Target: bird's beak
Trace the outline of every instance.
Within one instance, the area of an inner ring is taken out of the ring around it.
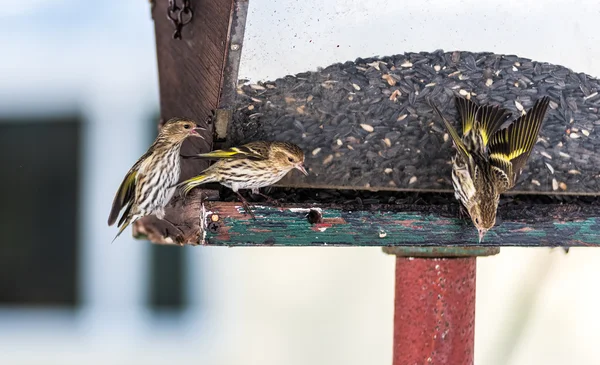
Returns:
[[[295,167],[297,169],[303,173],[303,174],[307,176],[309,175],[302,163],[298,164],[296,164]]]
[[[202,131],[206,131],[206,129],[202,127],[197,127],[189,131],[190,136],[199,137],[204,139],[202,135],[198,132]]]
[[[486,229],[478,229],[479,233],[479,243],[481,243],[488,230]]]

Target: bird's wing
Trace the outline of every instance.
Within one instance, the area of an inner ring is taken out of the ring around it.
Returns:
[[[113,225],[116,221],[120,211],[126,206],[128,207],[119,223],[119,227],[131,208],[131,205],[134,199],[135,195],[136,184],[139,177],[139,172],[142,165],[149,155],[147,151],[134,165],[127,173],[117,191],[113,200],[112,207],[109,215],[108,222],[109,226]]]
[[[462,133],[464,137],[468,132],[472,129],[475,122],[475,117],[479,106],[472,101],[468,99],[457,96],[455,98],[455,105],[462,123]]]
[[[463,130],[463,136],[465,136],[472,130],[476,131],[482,138],[485,147],[487,145],[490,138],[512,114],[509,111],[503,108],[497,106],[487,105],[479,106],[472,101],[462,97],[456,96],[455,99],[456,107],[462,122]]]
[[[481,134],[484,145],[487,146],[491,137],[498,131],[501,126],[512,114],[507,110],[497,106],[485,105],[479,108],[475,117],[476,122],[474,128]]]
[[[436,113],[443,122],[451,137],[459,153],[463,156],[465,161],[469,161],[469,154],[461,138],[457,132],[452,126],[447,119],[443,117],[443,116],[437,107],[432,103],[430,104]]]
[[[245,158],[253,160],[263,160],[268,159],[268,144],[265,142],[253,142],[237,147],[232,147],[227,149],[215,150],[210,152],[197,155],[195,156],[204,159],[236,159]]]
[[[514,186],[534,146],[549,104],[549,97],[543,97],[537,101],[527,114],[520,117],[508,127],[498,131],[492,136],[488,147],[491,165],[493,170],[501,183],[500,186],[500,192],[506,191]]]
[[[120,211],[126,206],[130,204],[134,197],[137,171],[132,168],[126,175],[119,188],[113,200],[112,207],[109,216],[108,221],[108,225],[110,226],[115,223]]]

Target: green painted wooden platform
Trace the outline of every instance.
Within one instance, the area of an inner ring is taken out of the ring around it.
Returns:
[[[453,217],[448,217],[432,212],[429,206],[398,206],[393,209],[383,206],[369,207],[360,211],[352,211],[341,208],[322,208],[303,205],[287,205],[280,207],[257,205],[253,207],[256,220],[245,214],[241,204],[233,202],[205,202],[204,210],[200,215],[202,228],[198,243],[205,245],[246,246],[255,245],[278,246],[480,246],[531,246],[554,247],[600,246],[600,218],[597,207],[584,207],[560,204],[533,206],[524,209],[500,212],[498,225],[488,232],[481,245],[478,241],[477,231],[469,220]]]

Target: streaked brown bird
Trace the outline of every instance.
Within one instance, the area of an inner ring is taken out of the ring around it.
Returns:
[[[253,214],[247,202],[239,192],[239,189],[251,189],[253,194],[258,194],[270,200],[268,196],[260,193],[259,188],[268,186],[277,182],[291,170],[296,169],[307,175],[309,175],[304,166],[304,153],[297,145],[286,142],[275,142],[257,141],[240,146],[197,155],[191,157],[218,160],[200,174],[181,183],[182,191],[185,196],[192,189],[202,184],[213,182],[217,182],[233,190],[241,200],[246,211],[254,218]]]
[[[141,156],[125,176],[114,198],[108,221],[109,227],[115,223],[121,210],[125,209],[118,223],[119,230],[113,241],[119,236],[128,225],[145,216],[154,214],[158,219],[164,219],[164,208],[170,200],[175,190],[174,185],[178,182],[180,175],[180,148],[184,140],[190,136],[201,137],[198,131],[204,129],[197,126],[195,122],[186,118],[172,118],[163,125],[156,139],[145,154]]]
[[[462,123],[462,135],[458,134],[448,120],[444,118],[438,108],[432,104],[435,111],[442,120],[452,139],[457,152],[452,161],[452,181],[456,197],[467,210],[479,233],[480,243],[489,229],[495,225],[497,208],[500,194],[512,188],[516,183],[537,139],[549,102],[548,96],[537,100],[533,107],[505,128],[499,129],[512,115],[506,109],[490,105],[479,106],[470,100],[456,96],[455,101],[457,110]]]

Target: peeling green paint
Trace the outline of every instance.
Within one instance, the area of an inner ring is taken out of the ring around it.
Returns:
[[[506,221],[499,223],[487,234],[482,243],[478,242],[477,231],[469,221],[418,212],[366,211],[344,211],[340,209],[322,209],[322,223],[310,224],[306,218],[309,209],[276,208],[257,205],[254,209],[257,221],[237,213],[235,217],[219,212],[218,229],[214,232],[207,232],[204,244],[213,245],[243,246],[248,245],[305,246],[341,245],[358,246],[530,246],[591,246],[600,245],[600,216],[566,222],[549,220],[539,223],[516,221]]]

